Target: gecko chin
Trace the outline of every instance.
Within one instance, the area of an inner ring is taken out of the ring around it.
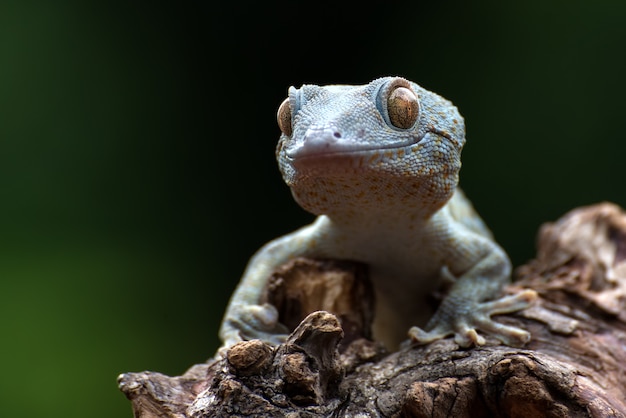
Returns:
[[[300,155],[293,158],[287,158],[288,163],[298,172],[318,172],[330,174],[334,172],[348,171],[353,172],[355,169],[364,168],[364,161],[371,155],[376,155],[376,151],[367,151],[353,152],[337,152],[317,153],[305,155]]]

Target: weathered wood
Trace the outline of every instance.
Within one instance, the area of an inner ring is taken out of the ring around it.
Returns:
[[[258,341],[242,342],[204,364],[194,366],[181,377],[171,377],[149,372],[124,374],[119,377],[120,388],[132,402],[135,417],[160,417],[195,418],[231,416],[298,417],[334,416],[449,417],[626,417],[626,216],[621,209],[609,203],[573,210],[557,222],[544,225],[539,232],[537,258],[516,270],[517,281],[506,290],[510,293],[524,287],[538,291],[539,299],[533,307],[517,314],[499,316],[500,321],[529,329],[532,341],[523,348],[505,347],[489,337],[485,346],[461,350],[450,338],[420,347],[407,347],[390,354],[370,339],[373,297],[364,266],[345,262],[309,260],[298,260],[278,270],[268,287],[267,300],[277,305],[283,321],[296,328],[287,341],[276,349]]]

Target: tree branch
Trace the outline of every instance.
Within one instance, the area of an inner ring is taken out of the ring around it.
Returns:
[[[545,224],[539,231],[537,258],[516,270],[517,281],[505,291],[511,292],[530,287],[538,292],[540,298],[533,307],[514,315],[498,316],[501,322],[525,328],[532,333],[532,341],[523,348],[506,347],[489,337],[485,346],[462,350],[450,338],[421,347],[407,347],[390,354],[369,337],[373,308],[373,294],[365,265],[341,261],[299,259],[277,270],[268,286],[266,299],[278,307],[282,322],[296,328],[284,345],[273,348],[258,340],[239,343],[226,352],[225,358],[212,358],[207,363],[194,366],[178,378],[150,372],[122,374],[119,378],[120,388],[132,402],[136,418],[160,417],[193,418],[239,416],[283,417],[288,415],[312,417],[321,416],[475,417],[626,417],[626,215],[615,205],[606,203],[572,211],[555,223]]]

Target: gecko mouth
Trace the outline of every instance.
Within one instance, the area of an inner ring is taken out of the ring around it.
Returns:
[[[323,138],[315,138],[307,139],[297,146],[285,150],[284,154],[290,162],[323,159],[329,159],[335,157],[365,157],[379,153],[391,152],[411,147],[422,142],[430,134],[443,137],[457,145],[458,143],[452,136],[445,132],[436,129],[432,129],[420,136],[413,136],[408,140],[385,146],[368,146],[364,144],[353,141],[342,140],[341,136],[333,135],[334,140],[327,137]]]

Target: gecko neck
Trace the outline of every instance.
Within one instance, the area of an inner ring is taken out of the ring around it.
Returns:
[[[390,230],[398,228],[402,228],[409,225],[417,225],[425,223],[443,206],[445,205],[446,201],[439,202],[427,205],[422,202],[414,205],[410,204],[406,202],[387,202],[383,205],[378,206],[374,205],[363,206],[358,204],[349,206],[345,205],[339,208],[331,208],[316,215],[322,215],[336,225],[340,225],[345,228],[358,230],[364,228],[382,228]]]

